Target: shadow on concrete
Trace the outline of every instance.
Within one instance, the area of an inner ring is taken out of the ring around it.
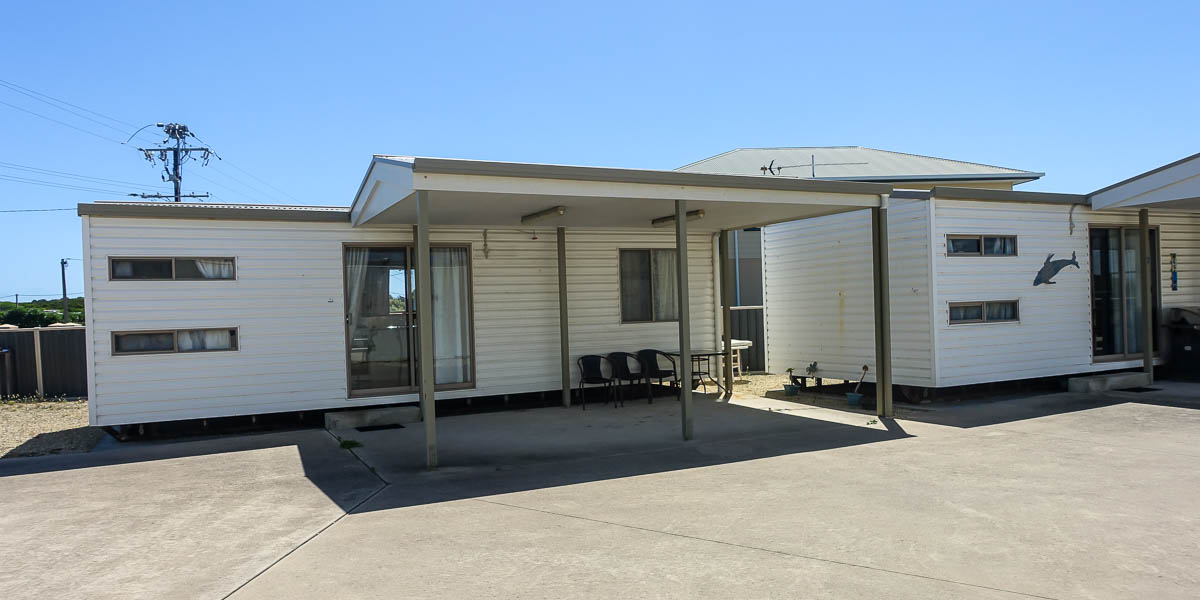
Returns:
[[[232,435],[183,441],[138,442],[118,444],[114,441],[90,453],[0,459],[0,478],[16,476],[180,459],[202,458],[220,461],[219,455],[283,447],[294,448],[307,478],[343,510],[348,510],[360,503],[383,485],[382,481],[351,453],[340,448],[337,441],[325,431],[309,429],[254,435]]]
[[[32,457],[38,456],[85,452],[90,451],[105,435],[103,430],[96,427],[83,426],[74,428],[38,434],[6,452],[1,458]]]
[[[826,419],[830,413],[808,409],[801,415],[785,404],[767,401],[751,406],[697,397],[694,440],[682,441],[678,403],[668,398],[651,404],[631,403],[620,409],[590,406],[586,412],[575,408],[550,408],[458,417],[438,421],[440,469],[431,472],[424,469],[423,438],[419,427],[366,433],[344,432],[364,445],[354,450],[392,485],[354,512],[367,512],[712,466],[900,439],[910,437],[895,421],[883,424],[869,416],[855,424]]]

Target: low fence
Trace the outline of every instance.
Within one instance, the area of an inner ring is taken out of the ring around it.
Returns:
[[[736,306],[731,308],[731,332],[734,339],[751,341],[753,345],[748,349],[742,351],[742,370],[748,372],[760,372],[766,370],[764,312],[762,306]]]
[[[87,397],[86,348],[86,327],[49,327],[22,329],[0,329],[0,396]]]

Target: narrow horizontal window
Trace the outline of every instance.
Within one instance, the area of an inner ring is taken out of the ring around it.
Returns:
[[[205,328],[158,331],[116,332],[112,334],[113,343],[112,350],[113,355],[163,353],[181,353],[215,351],[232,351],[238,349],[237,328]]]
[[[236,278],[236,260],[232,257],[195,257],[129,258],[111,257],[110,262],[110,278],[114,280],[231,280]]]
[[[949,308],[949,321],[951,325],[958,324],[1002,322],[1015,322],[1019,320],[1018,300],[1004,301],[969,302],[950,303]]]
[[[1009,235],[947,235],[947,254],[951,256],[1017,256],[1017,237]]]
[[[168,259],[111,259],[111,279],[148,279],[169,280],[173,278],[172,260]]]

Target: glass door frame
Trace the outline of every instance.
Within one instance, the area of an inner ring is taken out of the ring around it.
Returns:
[[[1121,258],[1118,262],[1118,280],[1124,283],[1126,275],[1124,256],[1127,249],[1125,245],[1125,232],[1131,230],[1136,232],[1140,227],[1136,224],[1108,223],[1088,223],[1088,250],[1089,270],[1088,274],[1089,292],[1089,329],[1091,333],[1091,348],[1093,363],[1115,362],[1142,359],[1144,352],[1127,352],[1130,344],[1128,323],[1130,316],[1128,312],[1128,300],[1122,294],[1121,305],[1121,324],[1125,352],[1101,355],[1096,355],[1095,332],[1095,286],[1092,261],[1092,229],[1118,229],[1121,245],[1118,254]],[[1153,332],[1152,339],[1154,357],[1159,354],[1159,341],[1158,329],[1162,302],[1160,282],[1160,267],[1161,234],[1159,225],[1153,225],[1149,228],[1152,233],[1150,242],[1151,274],[1151,298],[1153,302]],[[1138,289],[1140,294],[1140,278]]]
[[[344,362],[346,370],[346,388],[348,400],[368,397],[412,394],[419,391],[419,370],[421,358],[416,343],[416,312],[419,308],[413,295],[415,288],[415,248],[412,242],[391,243],[383,241],[369,242],[342,242],[340,256],[343,285],[343,302]],[[407,333],[409,352],[409,373],[412,385],[386,388],[376,388],[355,391],[351,384],[351,333],[349,329],[350,291],[345,251],[349,248],[371,248],[405,250],[406,266],[411,275],[405,278]],[[476,351],[474,319],[473,268],[473,244],[466,242],[439,242],[430,244],[431,248],[442,247],[465,248],[467,252],[466,279],[468,308],[466,317],[469,340],[470,364],[469,380],[461,383],[435,384],[435,390],[452,390],[471,389],[476,386],[476,370],[478,361]]]

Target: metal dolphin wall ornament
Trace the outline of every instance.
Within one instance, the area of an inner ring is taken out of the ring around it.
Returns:
[[[1073,266],[1081,268],[1076,258],[1076,254],[1073,250],[1071,259],[1066,259],[1052,260],[1054,254],[1050,253],[1047,257],[1043,265],[1036,275],[1033,285],[1037,286],[1041,284],[1056,284],[1052,280],[1061,270],[1068,266]]]

